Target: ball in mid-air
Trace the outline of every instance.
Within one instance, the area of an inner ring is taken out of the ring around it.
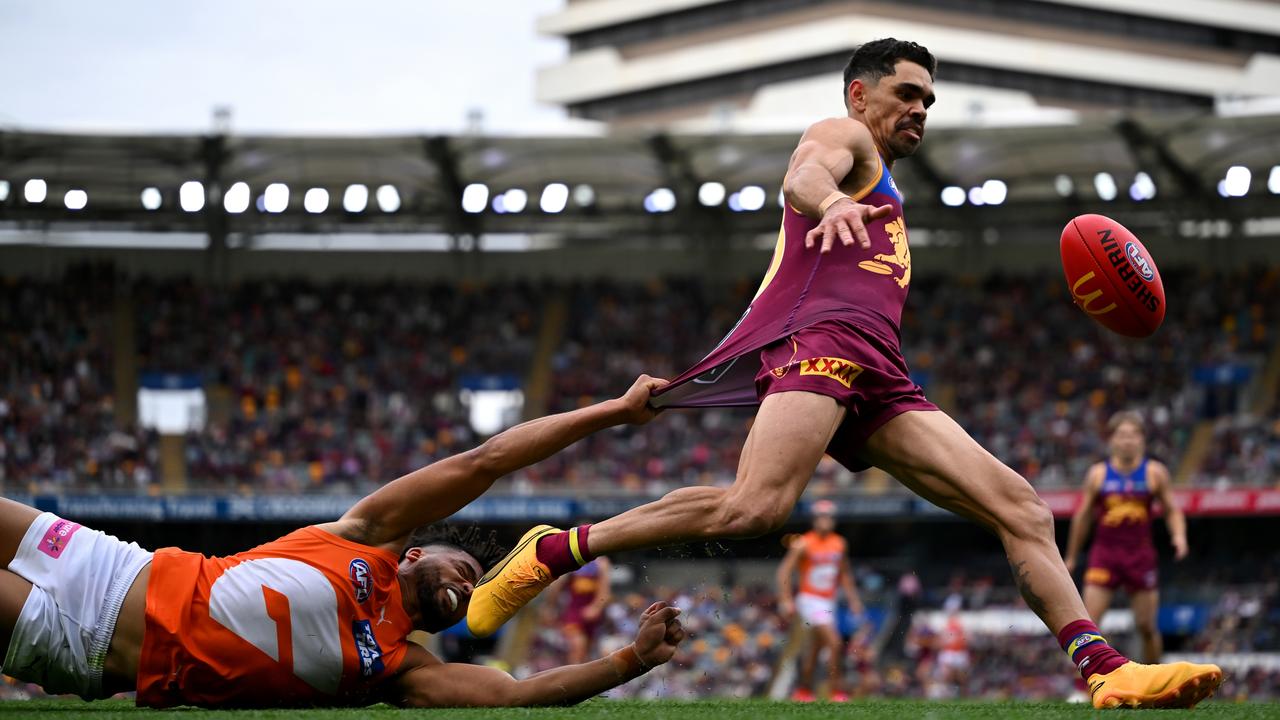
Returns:
[[[1151,256],[1139,240],[1119,223],[1102,215],[1086,214],[1072,219],[1063,230],[1060,243],[1061,258],[1069,290],[1076,305],[1105,327],[1122,335],[1138,338],[1150,336],[1159,328],[1165,316],[1165,294],[1159,272]]]

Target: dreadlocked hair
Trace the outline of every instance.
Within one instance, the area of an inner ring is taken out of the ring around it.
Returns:
[[[436,545],[451,546],[472,555],[486,570],[507,554],[506,548],[498,543],[496,532],[491,530],[487,534],[474,524],[463,527],[441,523],[423,525],[412,532],[402,554],[402,558],[409,548]]]

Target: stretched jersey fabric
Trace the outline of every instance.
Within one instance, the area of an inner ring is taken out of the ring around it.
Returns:
[[[228,706],[295,706],[353,704],[365,699],[374,685],[394,674],[406,654],[411,622],[403,608],[396,572],[399,558],[389,552],[343,539],[316,527],[307,527],[248,551],[228,557],[208,557],[170,547],[154,554],[146,602],[146,626],[139,665],[137,704],[161,708],[180,704]]]
[[[899,347],[901,314],[911,279],[911,262],[901,196],[883,160],[878,157],[879,169],[875,179],[850,198],[871,206],[892,205],[889,216],[866,224],[872,247],[867,250],[837,242],[827,255],[804,247],[804,236],[820,222],[787,205],[773,256],[756,296],[735,327],[708,356],[654,394],[653,405],[660,407],[746,406],[759,404],[755,384],[758,364],[740,359],[791,333],[827,319],[840,319],[854,323],[862,330],[893,349]]]
[[[813,531],[808,531],[799,540],[803,545],[798,568],[800,577],[799,590],[800,594],[823,598],[834,599],[836,595],[841,563],[846,553],[846,543],[844,538],[834,533],[823,535]]]

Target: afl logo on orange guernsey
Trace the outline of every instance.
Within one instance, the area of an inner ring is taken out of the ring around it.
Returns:
[[[352,559],[349,565],[349,578],[358,603],[363,603],[370,597],[372,582],[370,567],[366,561],[360,558]]]

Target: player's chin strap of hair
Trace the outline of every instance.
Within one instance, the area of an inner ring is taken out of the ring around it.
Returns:
[[[626,682],[642,675],[649,671],[651,667],[642,661],[633,643],[613,653],[608,656],[621,682]]]
[[[851,199],[846,194],[839,190],[835,190],[822,200],[819,206],[820,214],[824,215],[831,206],[836,202],[842,199]]]

